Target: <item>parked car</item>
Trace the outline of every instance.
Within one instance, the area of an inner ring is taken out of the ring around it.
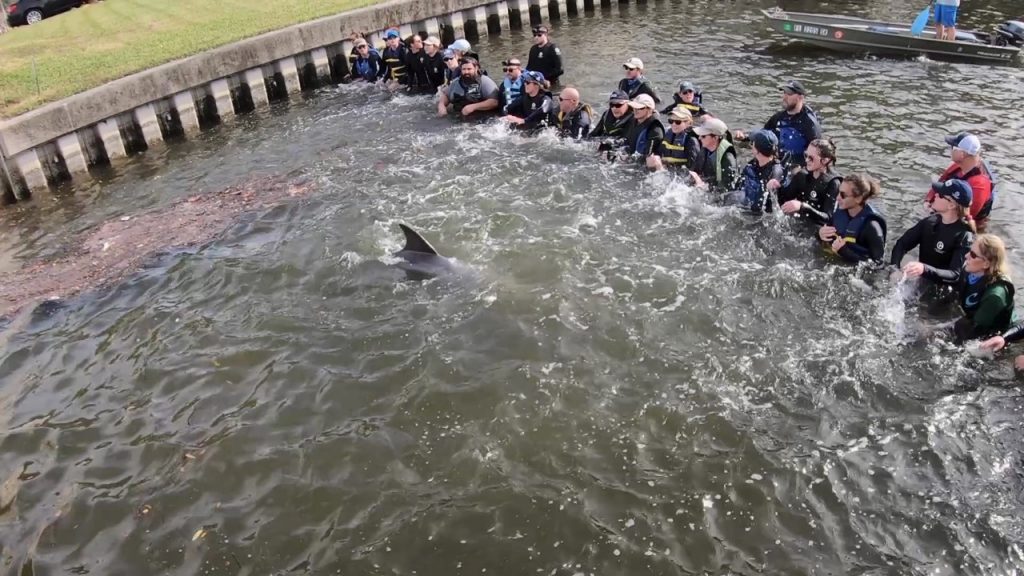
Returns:
[[[13,0],[7,5],[8,21],[11,26],[16,26],[37,23],[43,19],[80,6],[85,3],[85,0]]]

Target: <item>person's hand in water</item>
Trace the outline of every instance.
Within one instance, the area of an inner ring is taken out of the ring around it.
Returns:
[[[1006,343],[1005,339],[1001,336],[995,336],[980,343],[979,347],[986,350],[990,350],[992,352],[997,352],[1001,350],[1005,347]],[[1014,364],[1019,364],[1021,360],[1024,356],[1018,356]]]

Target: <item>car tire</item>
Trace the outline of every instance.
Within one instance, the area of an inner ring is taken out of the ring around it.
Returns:
[[[25,19],[27,24],[30,25],[40,22],[44,17],[42,11],[38,9],[29,9],[25,14]]]

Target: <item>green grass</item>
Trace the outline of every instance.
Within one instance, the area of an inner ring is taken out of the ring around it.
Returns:
[[[100,3],[88,5],[45,20],[37,25],[18,27],[0,36],[0,118],[11,117],[43,105],[154,66],[276,29],[376,3],[380,0],[106,0]]]

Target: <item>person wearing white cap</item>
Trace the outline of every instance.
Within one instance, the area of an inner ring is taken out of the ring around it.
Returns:
[[[660,149],[664,134],[664,127],[658,118],[655,101],[649,94],[642,94],[629,101],[629,106],[633,109],[634,123],[626,138],[623,150],[627,154],[636,155],[645,161],[651,154]]]
[[[428,59],[426,63],[427,72],[430,83],[436,90],[447,84],[447,66],[444,60],[440,39],[435,36],[430,36],[424,40],[424,51]]]
[[[690,173],[696,181],[697,186],[705,185],[729,191],[733,189],[737,180],[737,154],[732,144],[726,137],[729,127],[720,119],[712,117],[706,118],[703,123],[694,129],[700,141],[703,153],[696,167]]]
[[[649,95],[657,106],[661,101],[654,89],[653,85],[648,81],[644,75],[644,64],[639,58],[633,57],[626,61],[623,65],[625,73],[625,77],[619,82],[618,89],[626,93],[631,100],[642,94]]]
[[[354,43],[350,60],[350,80],[357,81],[376,82],[384,79],[386,72],[385,64],[377,51],[363,38],[356,38]]]
[[[687,171],[696,165],[700,154],[700,143],[693,130],[693,117],[689,109],[679,104],[668,113],[669,128],[666,132],[660,148],[656,153],[648,157],[647,167],[658,170],[668,166]]]
[[[957,179],[966,181],[972,187],[972,199],[969,212],[978,232],[984,232],[991,212],[994,197],[992,177],[980,157],[982,144],[977,136],[965,132],[946,137],[946,142],[952,147],[951,154],[952,163],[939,178],[939,181]],[[925,199],[930,206],[936,192],[931,188]]]

